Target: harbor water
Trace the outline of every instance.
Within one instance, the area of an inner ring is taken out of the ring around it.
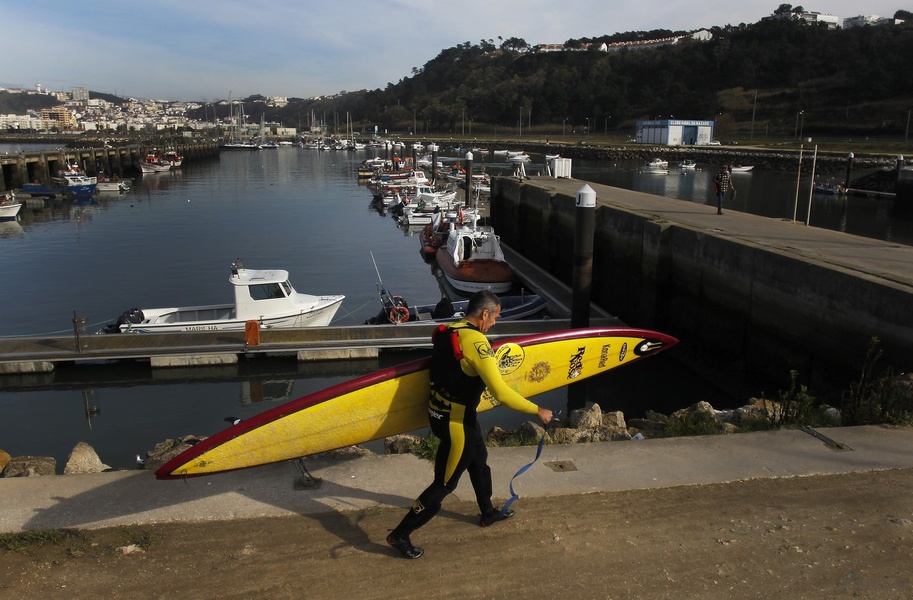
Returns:
[[[390,217],[370,206],[370,193],[356,177],[358,163],[376,152],[334,152],[285,147],[274,150],[223,152],[218,159],[189,163],[171,172],[139,176],[128,194],[99,194],[87,201],[52,201],[46,206],[24,206],[18,222],[0,224],[0,336],[69,335],[76,315],[88,336],[129,308],[212,304],[230,301],[229,267],[239,257],[251,269],[285,269],[298,292],[347,296],[333,324],[360,324],[379,311],[379,277],[386,289],[413,304],[435,303],[443,293],[433,265],[421,259],[417,230],[400,229]],[[141,364],[60,368],[52,376],[0,377],[0,448],[14,455],[54,456],[61,470],[72,447],[81,440],[93,446],[107,465],[126,469],[160,441],[188,434],[209,435],[227,426],[226,417],[246,418],[281,403],[355,376],[418,357],[421,353],[395,353],[369,360],[298,364],[292,359],[259,360],[230,370],[169,369],[156,372]],[[717,406],[744,400],[725,397],[714,387],[676,364],[672,352],[606,375],[599,379],[599,402],[604,410],[623,410],[627,416],[641,416],[644,410],[673,410],[703,399]],[[709,164],[684,174],[671,167],[668,175],[643,174],[638,165],[574,161],[573,177],[708,204],[710,183],[717,168]],[[861,198],[813,198],[810,224],[905,244],[913,244],[911,223],[891,217],[890,201]],[[756,172],[734,176],[738,192],[729,209],[788,219],[794,212],[796,175]],[[484,426],[514,427],[527,417],[499,409],[486,414]],[[494,174],[511,174],[514,165],[477,154],[475,164]],[[567,391],[559,390],[535,399],[550,408],[563,409]],[[808,201],[807,186],[796,209],[804,222]],[[0,146],[0,152],[35,149]]]

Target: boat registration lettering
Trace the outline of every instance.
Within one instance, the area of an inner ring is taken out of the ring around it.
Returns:
[[[189,326],[184,328],[184,331],[188,332],[201,331],[214,331],[218,330],[218,325],[205,325],[203,326]]]

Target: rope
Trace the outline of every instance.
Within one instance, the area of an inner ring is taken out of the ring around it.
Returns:
[[[0,336],[4,339],[24,338],[48,336],[71,333],[73,332],[72,326],[71,328],[41,333],[17,334]],[[80,329],[88,331],[89,330],[106,325],[109,321],[103,321],[92,324],[86,324],[81,326]]]
[[[512,503],[520,497],[515,491],[513,485],[515,479],[524,473],[534,465],[541,455],[545,440],[548,434],[548,430],[551,425],[555,423],[561,411],[554,411],[552,419],[545,429],[538,443],[536,454],[534,460],[521,468],[515,474],[511,479],[509,483],[509,489],[511,496],[502,507],[499,513],[499,518],[504,518]]]
[[[346,313],[343,316],[344,319],[349,319],[357,321],[360,319],[356,319],[355,314],[362,309],[375,300],[373,297],[363,304],[356,309],[352,311],[347,310],[343,307],[339,307]],[[333,319],[332,323],[338,323],[341,319],[337,317]]]

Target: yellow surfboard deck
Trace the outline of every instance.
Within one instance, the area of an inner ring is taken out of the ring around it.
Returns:
[[[156,470],[157,479],[170,479],[211,474],[277,462],[366,442],[422,428],[428,426],[427,405],[429,390],[429,359],[421,359],[351,380],[289,402],[234,425],[202,441]],[[607,371],[656,353],[677,343],[676,339],[654,331],[626,328],[591,328],[561,331],[512,339],[493,344],[505,382],[524,397],[534,396]],[[486,390],[479,407],[480,411],[493,408],[496,404]]]

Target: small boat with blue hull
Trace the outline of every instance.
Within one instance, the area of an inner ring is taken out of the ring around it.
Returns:
[[[77,165],[66,164],[65,168],[59,170],[57,176],[51,178],[54,184],[64,188],[68,193],[79,196],[86,196],[94,193],[97,185],[97,177],[88,177]]]
[[[452,301],[445,296],[437,304],[417,305],[408,305],[402,297],[381,294],[383,307],[377,315],[368,320],[365,324],[397,324],[417,322],[448,322],[462,319],[468,306],[468,300]],[[516,295],[499,297],[502,306],[499,321],[508,321],[530,318],[544,312],[547,308],[547,300],[535,294]]]

